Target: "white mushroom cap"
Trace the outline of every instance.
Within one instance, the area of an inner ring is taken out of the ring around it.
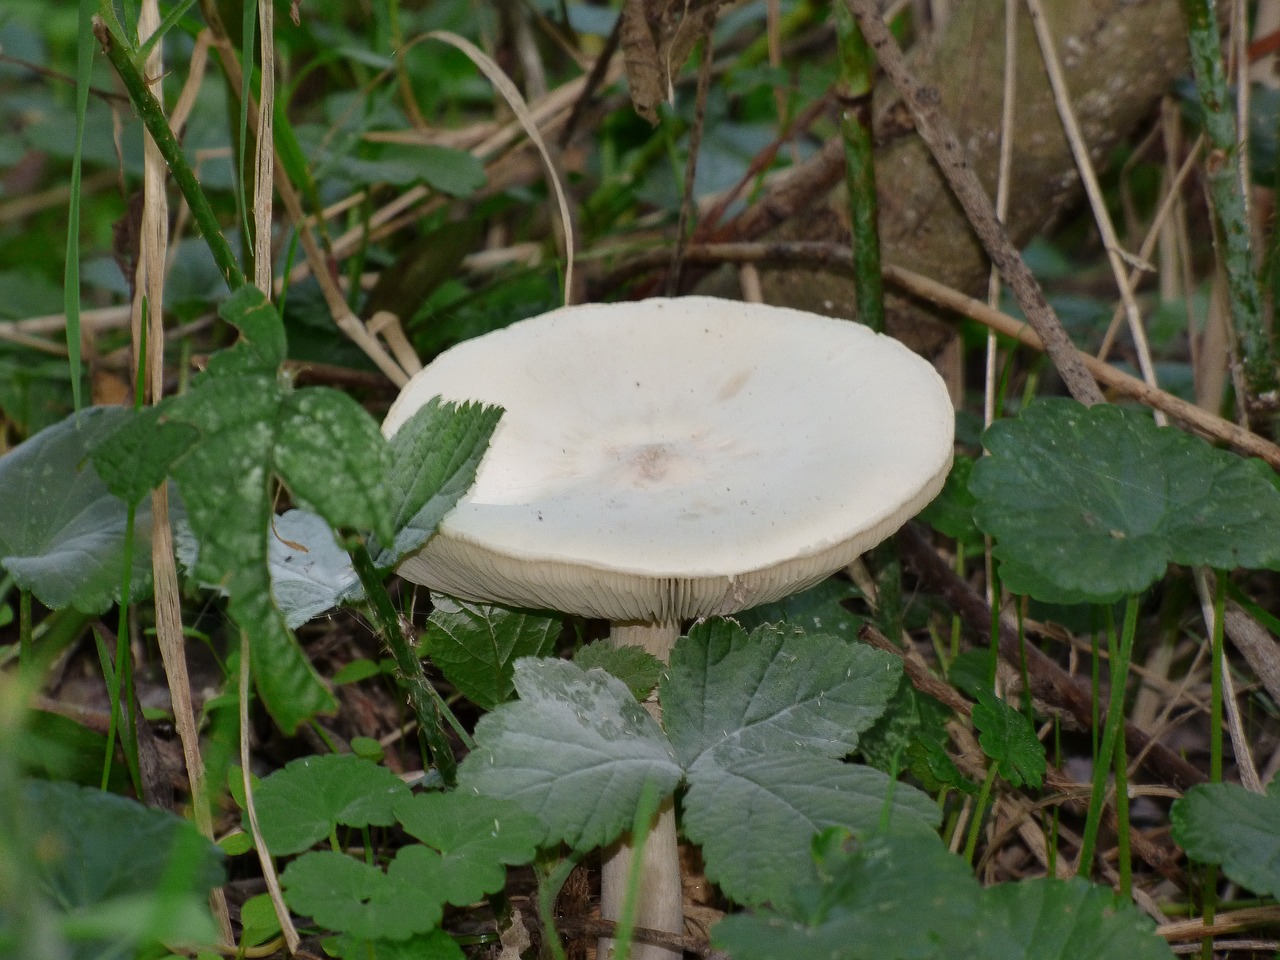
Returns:
[[[932,366],[895,340],[857,324],[783,308],[698,297],[562,308],[457,345],[440,355],[405,386],[382,426],[388,436],[433,396],[498,404],[506,408],[471,488],[423,548],[403,561],[398,572],[410,580],[459,597],[624,621],[672,620],[728,613],[789,595],[825,577],[891,534],[937,494],[952,462],[954,414],[947,390]]]

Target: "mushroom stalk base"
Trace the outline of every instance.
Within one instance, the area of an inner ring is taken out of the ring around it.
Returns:
[[[643,850],[643,867],[636,897],[635,926],[681,935],[684,931],[683,901],[673,797],[665,800],[653,822]],[[601,916],[614,921],[620,918],[627,897],[633,850],[627,835],[604,851],[602,866]],[[614,623],[609,640],[616,646],[638,645],[664,662],[669,660],[670,651],[679,633],[678,622],[661,623]],[[681,960],[681,951],[635,941],[630,950],[631,960]],[[600,938],[597,955],[602,960],[611,960],[616,944],[611,938]],[[661,708],[656,699],[644,705],[656,719],[661,720]]]

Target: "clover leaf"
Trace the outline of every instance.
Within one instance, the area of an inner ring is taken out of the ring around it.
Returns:
[[[304,756],[261,780],[254,791],[255,807],[261,832],[268,848],[275,855],[297,854],[329,836],[338,823],[353,827],[388,826],[394,822],[393,806],[399,801],[409,797],[409,788],[389,770],[351,754]]]
[[[1001,776],[1016,788],[1026,783],[1038,789],[1041,785],[1047,764],[1044,746],[1038,739],[1029,719],[1005,701],[995,696],[991,691],[983,689],[978,692],[978,703],[973,707],[972,719],[979,732],[979,742],[985,754],[996,763]]]
[[[1233,881],[1258,894],[1280,896],[1280,775],[1268,786],[1266,794],[1253,793],[1236,784],[1220,783],[1194,786],[1173,805],[1171,812],[1173,838],[1192,857],[1202,862],[1222,865],[1224,873]]]
[[[987,430],[983,441],[990,454],[974,465],[969,487],[977,501],[974,517],[980,527],[995,538],[1001,576],[1009,590],[1051,603],[1107,603],[1144,590],[1164,574],[1169,562],[1218,568],[1280,568],[1280,493],[1271,482],[1269,469],[1259,461],[1246,461],[1172,427],[1157,427],[1147,414],[1103,404],[1088,408],[1068,399],[1051,399],[1031,404],[1016,420],[1000,421]]]

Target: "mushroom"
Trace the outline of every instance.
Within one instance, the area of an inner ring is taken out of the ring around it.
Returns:
[[[636,644],[665,661],[683,620],[729,614],[795,593],[836,571],[891,534],[937,494],[951,465],[954,419],[948,392],[932,366],[896,341],[857,324],[783,308],[698,297],[561,308],[460,344],[439,355],[404,387],[382,426],[389,436],[431,397],[501,404],[505,410],[470,489],[422,548],[399,565],[404,578],[465,599],[547,609],[610,621],[613,644]],[[684,931],[673,805],[668,799],[648,839],[636,925],[676,933]],[[631,849],[623,841],[605,855],[601,915],[617,919],[625,892]],[[678,960],[681,951],[636,944],[636,960]]]

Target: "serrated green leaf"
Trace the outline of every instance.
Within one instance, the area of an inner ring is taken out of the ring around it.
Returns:
[[[338,823],[353,827],[388,826],[395,822],[394,806],[410,797],[409,788],[389,770],[354,755],[312,755],[296,760],[261,780],[253,794],[261,834],[272,854],[280,856],[301,852],[329,836]]]
[[[173,462],[190,448],[198,439],[199,433],[189,425],[162,420],[158,408],[150,407],[131,411],[119,418],[123,421],[111,434],[111,443],[95,448],[93,455],[94,467],[113,494],[127,503],[138,503],[165,479]]]
[[[111,494],[95,470],[89,455],[97,443],[128,420],[130,412],[122,408],[92,407],[70,417],[42,431],[0,458],[0,564],[13,575],[15,582],[53,610],[73,606],[85,613],[100,614],[119,600],[125,569],[124,558],[128,514],[126,504]],[[150,505],[147,501],[136,510],[131,575],[131,596],[135,599],[149,592],[151,580],[150,537]]]
[[[660,691],[666,728],[682,764],[689,769],[700,756],[723,745],[764,753],[801,750],[832,757],[843,756],[855,750],[858,733],[872,725],[894,692],[901,673],[901,660],[878,650],[827,636],[803,634],[792,628],[764,626],[749,635],[732,620],[717,619],[700,622],[673,648],[669,670]]]
[[[972,720],[979,733],[979,742],[985,754],[996,764],[1002,777],[1016,788],[1026,783],[1037,789],[1041,786],[1047,763],[1044,745],[1038,739],[1029,719],[1012,706],[987,690],[979,690],[977,703],[972,709]]]
[[[1260,895],[1280,896],[1280,777],[1270,783],[1265,794],[1253,793],[1236,784],[1206,784],[1193,787],[1174,803],[1171,813],[1173,839],[1193,858],[1201,862],[1221,865],[1225,874],[1234,882]]]
[[[510,699],[513,692],[514,663],[519,658],[551,655],[561,627],[561,620],[557,617],[494,605],[462,601],[438,594],[432,594],[434,609],[428,619],[422,638],[424,650],[449,681],[466,697],[481,708],[489,710]]]
[[[419,548],[435,531],[443,517],[471,487],[481,458],[502,413],[501,408],[474,403],[452,404],[433,398],[400,427],[391,439],[392,465],[385,485],[391,500],[392,523],[395,533],[392,547],[372,552],[379,566],[390,567],[406,554]]]
[[[274,467],[300,502],[324,517],[332,526],[370,530],[387,541],[392,537],[390,506],[382,481],[391,471],[391,450],[374,420],[350,396],[328,388],[309,388],[292,392],[284,397],[276,422],[279,440],[273,452]]]
[[[969,487],[978,501],[974,517],[980,527],[995,538],[1002,580],[1011,591],[1055,603],[1106,603],[1144,590],[1162,575],[1170,562],[1226,569],[1280,566],[1280,494],[1269,480],[1266,466],[1214,449],[1204,441],[1171,427],[1157,427],[1147,414],[1103,404],[1087,408],[1067,399],[1033,403],[1015,420],[996,422],[983,437],[990,454],[975,465]]]
[[[390,536],[390,499],[380,478],[390,466],[390,454],[372,419],[346,396],[319,388],[294,392],[277,374],[285,353],[284,327],[270,302],[258,291],[245,287],[223,304],[219,314],[240,328],[242,336],[234,347],[216,354],[189,391],[156,405],[158,421],[198,437],[169,466],[187,507],[189,527],[199,546],[190,571],[196,580],[224,591],[230,598],[229,611],[249,636],[254,677],[263,702],[275,721],[288,733],[314,714],[336,708],[336,701],[309,663],[272,598],[270,551],[274,477],[284,478],[299,499],[313,506],[331,527],[372,528]],[[98,454],[121,462],[138,438],[125,436],[115,448],[110,437]]]
[[[838,637],[853,642],[865,620],[844,608],[841,602],[862,597],[858,588],[848,580],[838,576],[832,576],[805,590],[780,600],[748,609],[734,615],[734,619],[748,632],[766,624],[784,623],[811,633]]]
[[[479,721],[474,735],[478,745],[459,768],[459,788],[513,800],[544,823],[550,841],[562,840],[581,850],[603,846],[628,828],[646,783],[654,782],[663,796],[674,790],[682,775],[670,745],[657,724],[630,694],[622,682],[599,670],[586,671],[567,661],[524,659],[516,662],[515,684],[520,700],[500,706]]]
[[[417,933],[425,933],[438,925],[443,914],[438,900],[416,884],[411,863],[418,855],[432,855],[422,847],[405,847],[392,862],[387,872],[334,851],[317,851],[304,854],[289,864],[280,877],[287,901],[291,908],[329,929],[347,933],[359,940],[403,940]]]
[[[941,819],[938,807],[922,792],[906,784],[894,782],[877,770],[807,753],[766,755],[724,747],[703,756],[688,773],[689,787],[684,799],[683,827],[688,837],[702,846],[707,876],[720,885],[727,896],[742,904],[757,904],[781,898],[797,885],[813,879],[813,864],[807,853],[812,836],[831,827],[844,827],[862,835],[873,832],[884,822],[899,830],[918,828],[927,833]]]
[[[901,960],[1015,960],[1017,955],[1001,922],[985,922],[981,912],[980,887],[961,858],[949,854],[936,835],[913,834],[905,836],[878,836],[853,845],[852,850],[823,857],[821,881],[815,875],[779,901],[777,912],[730,916],[714,927],[711,940],[738,960]]]
[[[1155,924],[1130,904],[1120,901],[1111,889],[1087,883],[1083,878],[1076,877],[1066,881],[1044,878],[996,885],[983,891],[982,902],[987,915],[1001,914],[1005,920],[1010,936],[1022,950],[1017,956],[1026,960],[1172,960],[1174,954],[1168,943],[1155,934]]]
[[[454,939],[444,931],[439,929],[420,934],[416,934],[404,940],[362,940],[346,935],[326,939],[323,945],[328,955],[349,960],[465,960],[465,955]]]
[[[598,667],[624,682],[634,697],[641,702],[648,697],[660,680],[664,666],[662,662],[639,646],[630,645],[618,647],[607,641],[602,640],[585,645],[573,656],[573,662],[586,671]]]
[[[542,825],[512,802],[454,791],[447,794],[436,793],[418,794],[398,800],[395,805],[396,818],[408,833],[420,840],[440,856],[433,869],[439,872],[438,891],[444,902],[464,906],[503,888],[506,881],[506,866],[532,862],[543,833]]]

